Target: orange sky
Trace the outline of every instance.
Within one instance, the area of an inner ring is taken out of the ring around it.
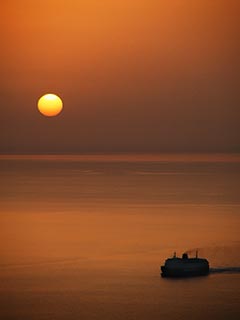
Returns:
[[[237,46],[238,15],[240,4],[235,0],[92,0],[40,0],[1,1],[1,31],[2,35],[0,95],[1,121],[0,152],[4,153],[105,152],[134,151],[145,152],[176,152],[183,151],[212,152],[239,151],[239,95],[237,86],[239,62],[239,52]],[[46,119],[37,112],[36,101],[43,94],[49,92],[57,93],[64,99],[64,111],[60,116],[53,119]]]

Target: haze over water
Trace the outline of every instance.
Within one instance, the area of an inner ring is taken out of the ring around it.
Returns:
[[[184,251],[199,248],[199,255],[208,258],[212,267],[240,267],[239,242],[240,219],[239,215],[240,201],[239,195],[240,167],[239,159],[229,156],[177,156],[49,156],[1,157],[0,162],[0,227],[0,284],[0,318],[5,319],[43,320],[62,319],[171,319],[239,319],[240,273],[215,273],[205,277],[191,279],[169,280],[160,278],[159,266],[176,250],[179,255]]]

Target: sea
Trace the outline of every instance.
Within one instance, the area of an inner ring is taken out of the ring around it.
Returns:
[[[0,319],[7,320],[157,320],[207,319],[240,320],[240,155],[193,155],[189,154],[167,155],[122,155],[0,155]],[[161,278],[160,267],[168,257],[188,252],[190,256],[195,256],[197,250],[198,256],[209,259],[211,271],[209,276],[179,279]]]

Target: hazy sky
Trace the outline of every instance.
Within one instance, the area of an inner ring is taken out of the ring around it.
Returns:
[[[240,1],[235,0],[63,0],[2,0],[0,6],[1,42],[0,65],[1,69],[0,94],[1,121],[0,126],[0,153],[27,153],[108,152],[177,152],[182,151],[205,152],[240,152],[239,107],[239,53],[238,46]],[[38,98],[48,92],[57,94],[64,100],[64,111],[58,117],[50,118],[42,116],[38,111],[36,105]]]

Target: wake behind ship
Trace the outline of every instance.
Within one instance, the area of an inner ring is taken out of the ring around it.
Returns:
[[[196,256],[193,258],[189,258],[187,253],[183,253],[182,258],[176,256],[176,252],[172,258],[168,258],[165,262],[165,263],[161,268],[162,274],[161,272],[162,277],[186,277],[201,276],[208,275],[209,273],[209,263],[207,259],[203,258],[198,258],[198,255],[196,251]]]

